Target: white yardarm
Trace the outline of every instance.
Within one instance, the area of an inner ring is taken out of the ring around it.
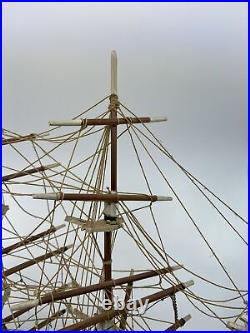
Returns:
[[[118,296],[114,296],[113,299],[113,304],[112,301],[109,299],[104,299],[102,302],[102,308],[106,310],[112,310],[110,309],[119,310],[123,310],[125,309],[131,313],[136,314],[144,314],[148,306],[149,301],[148,299],[143,303],[141,299],[137,300],[130,299],[125,305],[124,299],[120,300]]]

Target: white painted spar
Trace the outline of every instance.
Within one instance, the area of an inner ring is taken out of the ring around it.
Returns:
[[[59,192],[57,193],[42,193],[32,194],[32,198],[35,199],[56,200],[60,200],[62,194]],[[172,201],[173,199],[172,197],[168,196],[157,196],[157,201]]]
[[[57,120],[49,121],[49,125],[52,126],[80,126],[84,124],[85,123],[85,119],[76,119],[74,120]]]
[[[39,193],[37,194],[32,194],[32,198],[35,199],[41,199],[54,200],[58,200],[60,199],[60,195],[62,194],[58,193]]]
[[[150,117],[150,122],[160,122],[167,121],[167,117]]]
[[[186,287],[184,288],[187,288],[194,285],[194,281],[192,280],[190,280],[186,282],[181,283]]]
[[[192,318],[190,314],[189,314],[184,317],[183,318],[184,321],[186,322],[190,320]]]
[[[115,50],[112,50],[111,55],[111,94],[113,94],[117,95],[117,55]]]
[[[22,302],[21,303],[17,303],[13,305],[10,306],[10,307],[13,312],[16,311],[23,310],[28,308],[37,307],[35,306],[39,305],[39,299],[34,299],[34,300]]]
[[[243,313],[239,318],[241,321],[247,324],[248,322],[248,315],[245,313]]]
[[[67,224],[61,224],[55,227],[55,231],[57,231],[64,228],[66,225]]]
[[[47,169],[52,169],[57,167],[60,166],[60,163],[55,163],[47,165],[44,167]]]
[[[82,125],[86,126],[87,122],[87,119],[76,119],[74,120],[55,120],[49,121],[49,126],[82,126]],[[160,122],[167,121],[167,118],[165,117],[148,117],[150,118],[150,122]]]
[[[245,326],[240,325],[234,322],[228,322],[226,326],[231,330],[241,331],[245,331],[247,330]]]
[[[7,212],[9,210],[9,206],[7,205],[2,204],[2,216],[4,216]]]
[[[184,268],[183,267],[182,265],[173,265],[175,266],[171,266],[171,270],[174,271]]]
[[[157,201],[171,201],[174,199],[172,197],[168,196],[157,196]]]

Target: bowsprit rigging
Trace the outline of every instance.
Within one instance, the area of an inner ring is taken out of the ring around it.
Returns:
[[[176,330],[184,326],[187,330],[190,323],[200,317],[215,320],[224,328],[231,330],[247,330],[247,290],[240,287],[212,241],[208,237],[184,200],[156,159],[156,153],[173,165],[213,211],[220,220],[219,226],[235,237],[241,246],[247,246],[246,230],[247,222],[242,216],[176,160],[153,133],[149,125],[167,121],[166,117],[137,116],[119,100],[117,89],[117,52],[111,51],[111,94],[74,118],[66,120],[50,120],[51,129],[44,132],[21,135],[4,129],[2,143],[6,151],[4,161],[2,217],[3,221],[3,272],[3,310],[2,329],[8,330]],[[166,247],[165,237],[171,236],[171,227],[166,235],[160,231],[173,204],[179,205],[202,247],[214,258],[212,272],[216,269],[223,278],[220,282],[211,275],[204,274],[191,268],[191,262],[180,262]],[[131,149],[135,163],[128,157],[126,173],[121,175],[118,160],[124,138]],[[155,179],[156,173],[164,187],[164,193],[157,193],[158,183]],[[134,176],[134,164],[139,168],[141,178]],[[108,99],[110,103],[103,113],[103,105]],[[151,175],[147,168],[154,170]]]

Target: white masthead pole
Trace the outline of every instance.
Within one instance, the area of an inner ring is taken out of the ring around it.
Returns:
[[[117,55],[115,50],[112,50],[111,55],[111,94],[117,95]]]

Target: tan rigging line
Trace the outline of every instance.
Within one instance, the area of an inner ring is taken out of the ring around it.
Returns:
[[[29,175],[33,178],[31,180],[23,182],[19,181],[15,181],[11,180],[7,181],[7,183],[13,185],[17,184],[24,185],[41,186],[43,185],[35,184],[36,183],[42,180],[42,176],[40,176],[32,174],[33,175]],[[60,172],[53,170],[50,169],[50,171],[55,172],[51,175],[47,176],[49,178],[53,178],[56,176],[61,174],[62,172],[62,171]],[[2,167],[5,168],[11,171],[19,171],[19,170],[12,168],[4,166]],[[71,184],[64,183],[64,185],[66,185],[73,188],[77,188],[78,189],[77,187]],[[78,180],[68,176],[67,178],[68,178],[74,181],[78,181]],[[53,180],[54,183],[59,183],[59,181]],[[59,162],[58,165],[62,166]]]
[[[132,234],[129,235],[135,240],[138,247],[140,248],[140,246],[138,242],[138,240],[137,242]],[[151,264],[154,266],[152,267],[156,267],[154,263],[152,261]],[[150,253],[146,252],[147,255],[146,256],[150,255],[149,254]],[[205,314],[207,313],[202,312]],[[149,256],[153,257],[152,256],[152,255]],[[216,317],[217,319],[217,314]],[[140,239],[139,237],[138,239]],[[151,261],[150,259],[149,261]]]
[[[230,222],[218,208],[209,198],[199,186],[194,182],[192,178],[188,177],[190,176],[186,174],[181,166],[179,166],[181,169],[185,174],[191,181],[195,186],[202,194],[208,201],[219,214],[227,223],[232,229],[240,238],[246,245],[248,245],[247,241],[244,238],[238,231]],[[135,125],[131,124],[132,125],[131,128],[138,139],[144,148],[145,148],[145,146],[137,134],[135,130],[137,130],[141,133],[142,133]],[[148,154],[150,153],[147,150]],[[123,112],[122,115],[124,116]],[[145,127],[147,128],[146,125]]]
[[[126,222],[125,223],[126,227],[127,225],[127,229],[128,230],[124,229],[136,243],[136,244],[154,268],[157,269],[161,267],[162,265],[158,259],[152,254],[152,252],[147,249],[142,242],[136,230],[135,229],[136,225],[138,227],[139,222],[134,216],[128,212],[128,214],[127,218],[130,223],[133,230],[133,232],[130,231]],[[163,278],[173,285],[173,281],[171,280],[169,276]],[[153,246],[151,242],[151,246],[155,249],[156,249],[154,245]],[[176,278],[173,272],[169,273],[174,276]],[[148,234],[143,230],[144,232],[144,236]],[[157,267],[156,262],[157,260],[159,264]],[[137,239],[136,239],[134,235],[138,236],[137,237]],[[132,215],[132,218],[130,217],[129,216],[130,215]],[[164,261],[166,260],[164,256]],[[177,281],[179,282],[178,278]]]
[[[137,149],[133,138],[129,127],[127,124],[128,131],[133,147],[135,153],[137,158],[137,160],[140,166],[141,172],[142,170],[143,176],[150,194],[152,195],[151,187],[150,187],[148,179],[146,175],[146,173],[140,158],[139,153]],[[166,253],[164,245],[162,239],[160,235],[159,229],[156,222],[155,217],[152,210],[152,204],[151,202],[150,209],[151,217],[152,217],[156,231],[162,247],[163,252]],[[175,317],[175,323],[178,319],[178,310],[177,305],[176,296],[175,294],[171,297],[173,306]],[[122,112],[120,108],[118,108],[118,114],[119,112],[124,119],[125,117],[125,116],[123,112]],[[167,254],[166,257],[167,265],[170,267]],[[133,123],[129,124],[132,125],[132,124]]]
[[[43,218],[39,216],[35,216],[32,214],[30,214],[26,211],[24,212],[30,215],[32,217],[38,218],[38,219],[42,220],[39,224],[39,225],[34,228],[36,229],[33,229],[31,233],[29,233],[27,237],[32,236],[33,233],[45,222],[47,222],[47,220],[54,211],[55,210],[60,206],[60,202],[58,203],[57,203],[55,207],[50,211],[49,212],[44,219],[44,216]],[[15,197],[11,194],[13,193],[9,192],[11,195],[13,200],[14,199],[15,201]],[[17,232],[17,236],[21,239],[19,240],[22,240],[22,238]],[[6,184],[4,185],[8,188],[6,185]],[[9,219],[6,220],[10,221],[9,220]],[[5,217],[7,218],[7,216]]]
[[[39,161],[37,160],[32,163],[15,147],[12,145],[11,145],[13,149],[25,159],[28,164],[28,168],[30,166],[34,166],[34,162],[35,163]],[[47,152],[41,157],[39,158],[41,159],[45,157],[45,156],[49,156],[52,157],[49,154],[53,151],[59,147],[63,144],[66,143],[67,140],[64,140],[64,141],[53,148]],[[74,133],[70,135],[73,135],[76,133],[79,133],[79,131],[75,131],[77,132],[72,132]],[[41,146],[37,144],[37,146],[39,146],[41,150],[43,150]],[[56,162],[58,163],[57,160]],[[67,171],[69,171],[68,169]]]
[[[97,186],[97,182],[99,181],[100,177],[100,172],[103,173],[103,171],[101,167],[102,166],[101,164],[103,160],[103,156],[105,156],[107,151],[107,145],[108,133],[109,132],[106,128],[105,133],[103,140],[102,147],[102,154],[99,154],[98,158],[95,164],[93,172],[91,177],[90,184],[94,178],[94,174],[97,166],[99,162],[98,161],[101,155],[101,158],[100,165],[96,180],[96,184],[95,184],[94,188],[98,187],[98,190],[100,190],[100,186]],[[90,218],[91,210],[93,206],[93,204],[91,204],[88,216],[88,218]],[[81,285],[83,284],[83,276],[84,272],[82,272]],[[87,281],[88,277],[86,273],[85,282],[85,286],[87,283]],[[92,275],[91,275],[89,283],[91,284],[92,279]],[[89,252],[91,253],[92,247],[92,242],[90,248]],[[92,213],[92,218],[94,221],[95,217]],[[94,247],[93,253],[93,257],[94,257],[95,249]],[[104,149],[103,149],[106,145],[106,150]],[[100,254],[100,249],[99,252]],[[102,254],[101,257],[102,259]],[[85,259],[86,261],[86,256]],[[102,180],[104,180],[103,178]],[[93,238],[95,238],[94,236]],[[90,240],[89,238],[88,240]],[[106,163],[105,164],[106,166]],[[96,242],[97,244],[97,241]],[[90,257],[89,258],[90,260]]]
[[[48,152],[44,155],[43,156],[43,157],[47,155],[51,158],[58,163],[52,156],[50,156]],[[70,173],[72,174],[78,179],[82,182],[81,178],[77,177],[76,175],[71,172]],[[123,135],[127,130],[126,130],[122,132],[119,136],[119,137]],[[45,152],[41,146],[40,146],[36,143],[34,143],[38,146],[39,146],[40,149]],[[82,162],[78,163],[78,164],[73,167],[76,167],[78,165],[84,163]],[[94,154],[89,157],[89,158],[85,159],[85,161],[88,159],[94,156]],[[67,171],[69,172],[69,168]],[[23,158],[25,158],[24,155]],[[61,171],[60,173],[62,173]]]
[[[90,254],[89,253],[87,253],[87,251],[86,251],[86,254],[88,254],[88,256],[90,256]],[[90,170],[91,165],[90,165],[89,170]],[[73,251],[72,251],[72,256],[73,256]],[[68,167],[69,167],[70,164],[70,161]],[[96,154],[98,150],[96,150]],[[71,155],[72,158],[73,154]],[[94,158],[92,162],[94,161]],[[83,250],[83,247],[82,247],[82,250]],[[87,273],[88,273],[88,270]],[[67,275],[66,278],[67,278]],[[73,209],[74,210],[74,208]],[[95,157],[95,156],[94,156]],[[87,172],[88,173],[88,172]],[[88,238],[89,239],[89,238]],[[81,257],[80,258],[81,258]],[[89,257],[90,258],[90,257]],[[67,320],[66,320],[67,321]]]
[[[35,260],[36,259],[32,253],[27,246],[25,246],[26,250],[27,250],[31,257],[31,258]],[[48,275],[44,273],[45,277],[48,281],[49,284],[50,282],[50,280],[48,276],[46,276]],[[39,262],[36,263],[39,269],[43,272],[41,267],[40,266]],[[9,223],[15,232],[16,232],[16,231],[14,227],[10,221],[9,222]],[[17,289],[19,289],[18,287]]]
[[[222,288],[231,291],[237,291],[237,289],[234,289],[227,287],[221,285],[204,278],[204,277],[201,276],[188,269],[184,266],[183,265],[183,269],[197,277],[220,288]],[[144,235],[149,242],[153,242],[155,247],[157,247],[157,244],[155,243],[154,242],[150,236],[146,233]],[[176,264],[181,265],[178,261],[176,261],[173,257],[168,254],[168,257],[176,263]],[[129,209],[128,208],[124,202],[121,204],[127,208],[125,210],[126,214],[130,213]],[[142,229],[143,231],[141,224],[140,226],[138,219],[137,221],[137,228],[139,225],[141,229],[140,229],[142,233]],[[245,292],[247,290],[241,290],[241,292]],[[161,250],[160,247],[159,250]]]
[[[146,173],[140,158],[139,153],[137,149],[133,138],[131,133],[130,128],[132,126],[132,122],[129,127],[127,123],[127,127],[130,138],[132,144],[139,164],[144,177],[146,183],[149,191],[152,196],[151,186],[150,188],[149,182],[147,178]],[[160,235],[159,229],[156,222],[152,209],[152,202],[149,206],[151,215],[153,220],[156,231],[162,247],[162,249],[164,252],[164,253],[166,252],[165,249],[162,239]],[[120,113],[123,118],[126,118],[124,114],[121,110],[122,109],[118,108],[118,112]],[[166,256],[167,263],[169,266],[169,263],[167,255]],[[132,128],[133,130],[133,127]]]
[[[26,320],[25,321],[21,321],[19,318],[19,316],[21,316],[24,312],[24,310],[22,314],[20,310],[20,312],[21,314],[16,317],[15,318],[16,313],[14,313],[2,319],[3,324],[7,325],[8,323],[12,324],[14,323],[16,327],[16,329],[20,328]],[[44,306],[39,309],[39,312],[44,310],[45,306]],[[33,315],[33,314],[27,319],[27,320],[31,320],[30,319]],[[22,324],[19,323],[22,322]],[[17,317],[17,321],[16,319]]]
[[[201,231],[197,224],[194,220],[185,206],[176,192],[173,187],[164,175],[163,173],[154,160],[152,156],[139,137],[137,136],[138,139],[144,148],[150,158],[166,182],[176,198],[181,205],[182,207],[185,211],[189,218],[189,219],[193,224],[202,238],[205,242],[211,251],[218,263],[221,267],[224,272],[231,282],[234,287],[238,290],[238,291],[240,295],[240,290],[239,292],[238,288],[228,272],[222,263],[218,256],[215,252],[210,244]],[[244,298],[242,296],[242,298],[244,302]]]
[[[4,185],[8,190],[8,191],[12,198],[20,209],[28,215],[35,218],[35,219],[39,219],[43,221],[44,221],[44,218],[29,212],[20,205],[18,201],[9,189],[6,183]]]
[[[36,315],[34,314],[32,314],[32,315],[27,318],[27,319],[23,320],[22,324],[21,325],[20,324],[18,328],[20,329],[22,325],[26,323],[26,320],[28,321],[33,319],[30,318],[32,318]],[[43,311],[46,307],[45,306],[40,309],[37,309],[37,314]],[[34,323],[34,318],[33,321]]]
[[[178,166],[184,172],[191,177],[196,181],[213,196],[219,201],[233,213],[240,219],[245,223],[248,224],[248,222],[241,216],[231,207],[224,201],[217,196],[219,195],[217,195],[199,180],[190,172],[186,169],[179,163],[177,161],[169,152],[163,145],[156,137],[150,129],[143,123],[141,123],[142,125],[150,134],[156,141],[158,145],[157,145],[146,135],[137,127],[135,125],[134,128],[142,134],[148,140],[155,146],[160,150]],[[133,112],[124,105],[121,102],[120,105],[126,110],[137,118],[138,118]]]
[[[37,156],[39,162],[42,166],[42,163],[40,159],[39,155],[35,146],[33,142],[32,141],[32,145],[35,152]],[[53,211],[53,212],[49,217],[51,225],[51,226],[53,225],[53,221],[54,217],[55,209]],[[43,274],[45,270],[45,260],[43,264],[43,269],[42,273],[40,277],[40,283],[38,284],[41,284],[43,279]],[[42,180],[44,186],[45,184],[45,180],[47,180],[50,185],[52,185],[51,184],[46,175],[46,173],[44,173],[44,178]],[[58,248],[59,246],[59,245],[57,237],[55,238],[57,246]],[[49,202],[47,202],[47,207],[48,211],[50,211]],[[48,249],[49,239],[48,240],[46,249],[46,253]],[[54,204],[54,209],[56,207],[55,201]],[[40,294],[40,290],[38,290],[38,294]],[[60,268],[61,267],[58,267],[58,272]],[[46,193],[46,189],[45,187],[45,191]]]
[[[192,178],[196,179],[195,178],[190,176],[181,166],[179,166],[180,168],[184,173],[190,180],[194,185],[202,194],[212,206],[218,213],[227,223],[231,228],[239,237],[247,246],[248,244],[248,243],[235,227],[232,224],[218,208],[212,201],[205,193],[195,182]],[[133,128],[138,130],[134,125]],[[197,178],[196,181],[198,181]],[[168,157],[171,159],[169,156]],[[236,212],[235,214],[237,215]],[[245,222],[244,219],[243,221]],[[228,206],[227,208],[229,208]],[[246,223],[247,225],[247,222]]]
[[[105,177],[105,173],[107,164],[108,144],[109,140],[109,133],[110,131],[108,127],[106,127],[105,133],[105,137],[103,142],[103,146],[107,148],[105,149],[104,149],[101,155],[101,160],[100,160],[98,172],[95,184],[95,188],[98,189],[98,192],[101,188],[103,191]],[[92,220],[95,220],[97,216],[97,207],[98,203],[94,203],[95,208],[96,206],[95,212],[92,213]],[[99,203],[99,214],[100,216],[101,204],[101,203]],[[92,274],[89,281],[89,284],[93,283],[92,282]],[[95,251],[95,247],[93,253],[93,257],[94,259]],[[83,279],[83,273],[82,276],[81,283],[82,285]],[[87,280],[87,275],[85,284],[86,286]],[[91,212],[92,207],[92,203],[90,209]],[[96,303],[96,298],[95,301]]]
[[[48,279],[48,283],[53,283],[51,282],[53,279],[53,278],[55,275],[50,279],[47,277],[47,274],[46,277]],[[42,286],[42,283],[40,282],[39,286]],[[45,289],[47,285],[48,287],[48,284],[44,286]],[[39,264],[38,266],[40,267]],[[53,285],[54,284],[52,284],[52,285]]]
[[[73,120],[78,118],[82,116],[90,111],[103,102],[110,97],[108,96],[107,96],[103,98],[93,105],[79,114],[75,116],[72,118]],[[60,127],[61,126],[57,126],[57,127],[51,129],[40,133],[41,134],[46,134],[51,132]]]
[[[152,206],[151,208],[150,206],[151,214],[154,220],[154,216],[152,210]],[[139,158],[137,151],[133,142],[134,149],[135,147],[137,157]],[[211,302],[209,303],[208,301],[208,305],[209,304],[216,306],[216,304],[212,304]],[[231,308],[231,309],[236,307],[230,307],[226,306],[226,308]],[[142,166],[142,163],[139,164]],[[131,140],[133,140],[132,137]],[[130,131],[129,132],[130,134]],[[145,173],[144,174],[145,176]],[[225,309],[225,306],[224,307]]]
[[[192,292],[193,296],[195,296],[196,299],[197,297],[198,296],[193,295],[195,294],[193,293]],[[138,244],[137,242],[137,246],[140,246]],[[187,292],[186,292],[187,294],[189,293]],[[238,299],[240,297],[239,295]],[[198,297],[199,298],[200,300],[200,297]],[[203,298],[202,300],[204,300]],[[225,300],[224,299],[224,301],[225,301]]]
[[[44,185],[38,184],[35,183],[39,181],[42,179],[36,179],[38,180],[34,180],[34,182],[30,181],[25,183],[24,182],[8,181],[8,185],[21,185],[30,186],[46,188],[50,188],[50,186],[48,185],[42,186]],[[64,184],[63,189],[66,190],[78,190],[79,188],[79,187],[65,183]],[[13,192],[12,190],[13,195],[17,196],[21,196],[23,194],[20,192]],[[58,181],[52,180],[53,184],[59,184],[61,183]],[[3,191],[4,194],[6,194],[10,193],[4,190]],[[29,193],[25,194],[27,195],[31,194]],[[56,189],[58,187],[55,185]]]
[[[87,161],[92,158],[95,154],[96,153],[94,153],[82,161],[69,168],[68,168],[67,172],[68,172],[74,176],[78,180],[81,182],[82,182],[82,179],[70,171],[72,169]],[[36,141],[35,143],[45,154],[41,157],[49,156],[54,162],[58,163],[58,161],[51,156],[50,155],[51,152],[57,148],[58,147],[56,147],[52,149],[48,152],[46,152]],[[126,129],[117,137],[120,138],[126,131],[127,133],[127,129]],[[58,174],[61,174],[63,172],[58,172]],[[62,164],[61,166],[63,167]],[[35,163],[34,161],[33,163]],[[110,146],[110,143],[109,144]]]
[[[44,142],[53,144],[52,143],[57,144],[55,143],[61,144],[63,140],[64,141],[68,144],[75,141],[77,139],[78,135],[78,129],[77,131],[54,137],[45,138],[37,139],[36,141]],[[86,130],[86,131],[81,134],[79,138],[85,138],[89,136],[97,133],[102,131],[104,129],[102,128],[101,128],[94,130],[94,126],[90,127]]]
[[[215,317],[217,318],[217,314]],[[187,292],[187,294],[188,294],[188,293]],[[196,298],[197,298],[197,297],[196,296]],[[230,317],[231,319],[231,316]],[[228,318],[228,317],[227,316],[227,318]]]
[[[140,247],[138,243],[137,241],[137,245],[140,249]],[[197,296],[194,297],[197,298]],[[134,231],[134,233],[135,233],[135,232]],[[133,236],[132,237],[133,239]],[[188,295],[188,292],[187,293]],[[193,295],[194,295],[194,294],[193,293]],[[199,299],[200,299],[200,298],[199,297]],[[203,300],[204,300],[204,299],[203,298]]]
[[[17,235],[17,238],[21,241],[19,242],[23,242],[27,237],[21,237],[17,232],[12,224],[8,218],[7,216],[6,218],[8,222],[11,226],[15,232],[16,233],[14,233],[10,230],[3,227],[3,229],[4,229],[10,233],[12,233],[16,235]],[[35,232],[38,229],[41,224],[40,222],[40,225],[33,230],[28,236],[28,237],[32,235],[34,231]],[[29,249],[28,248],[27,244],[23,244],[22,247],[23,245],[25,249]],[[12,255],[14,254],[9,254]],[[19,257],[21,258],[20,255]],[[30,245],[32,245],[31,243]],[[27,259],[26,257],[25,259]]]
[[[90,167],[89,167],[87,171],[87,175],[90,169]],[[86,175],[83,181],[84,183],[86,179],[86,178]],[[95,157],[97,153],[97,150],[96,152],[93,157]],[[92,164],[94,160],[95,159],[93,159],[90,166],[92,165]],[[81,188],[79,188],[79,193],[81,190]],[[75,207],[76,203],[74,203],[74,207]],[[81,209],[81,212],[83,212],[83,209]],[[73,207],[73,209],[72,214],[74,210],[74,209]]]

